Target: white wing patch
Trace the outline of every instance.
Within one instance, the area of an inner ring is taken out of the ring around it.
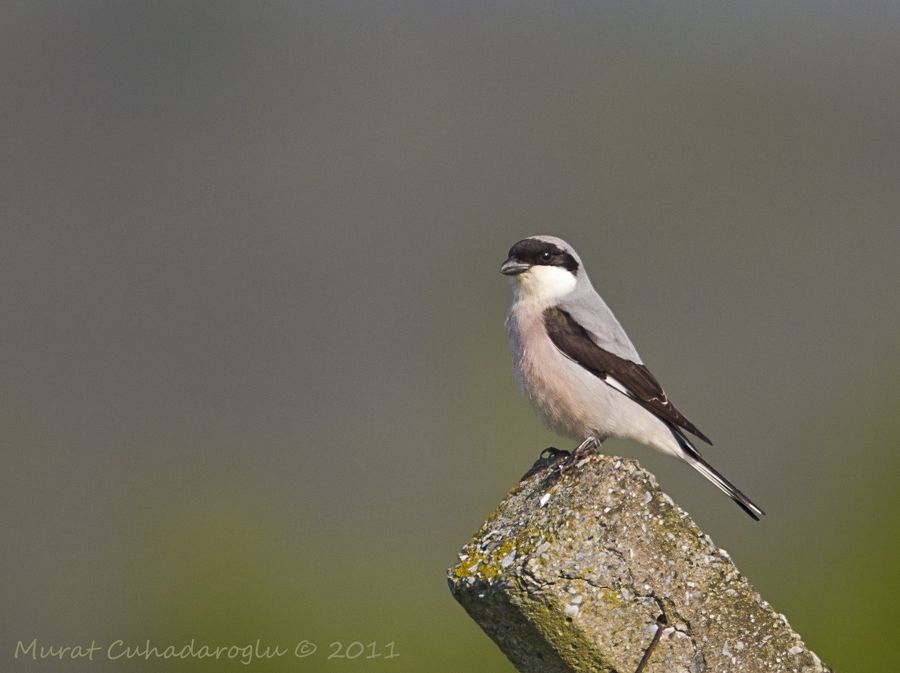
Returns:
[[[632,399],[636,399],[635,395],[623,384],[609,374],[607,372],[603,378],[605,383],[606,383],[621,393]],[[651,398],[657,401],[662,405],[666,407],[669,403],[664,393],[662,398],[657,397]]]
[[[609,385],[620,392],[628,397],[633,397],[633,395],[624,385],[607,373],[603,380]]]

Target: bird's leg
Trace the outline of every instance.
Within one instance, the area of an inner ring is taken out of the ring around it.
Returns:
[[[573,451],[569,454],[565,462],[560,463],[559,469],[562,474],[572,465],[577,463],[580,459],[590,452],[600,447],[602,442],[593,436],[589,436]]]
[[[601,446],[601,442],[594,436],[588,436],[571,454],[571,460],[577,460],[584,456],[584,454],[597,449]]]

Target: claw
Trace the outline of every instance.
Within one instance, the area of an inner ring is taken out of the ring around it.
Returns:
[[[601,446],[601,442],[594,436],[588,436],[572,453],[570,458],[576,460],[580,458],[586,453],[596,450]]]

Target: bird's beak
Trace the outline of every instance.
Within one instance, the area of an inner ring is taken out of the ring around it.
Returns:
[[[500,266],[500,273],[511,276],[520,274],[528,270],[531,267],[527,264],[511,258],[509,258]]]

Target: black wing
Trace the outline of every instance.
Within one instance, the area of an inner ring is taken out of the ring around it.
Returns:
[[[588,332],[567,312],[559,308],[548,308],[544,313],[544,324],[550,339],[561,352],[587,370],[627,396],[665,422],[670,423],[691,433],[708,443],[713,444],[703,433],[674,407],[656,379],[646,367],[606,351],[595,343]]]

